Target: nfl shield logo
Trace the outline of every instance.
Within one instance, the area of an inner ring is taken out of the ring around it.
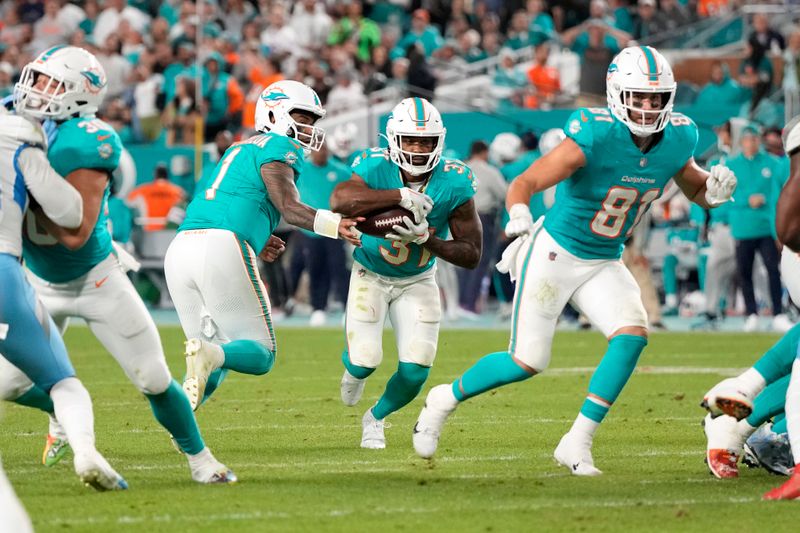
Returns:
[[[639,165],[640,163],[640,167],[645,167],[647,163],[647,159],[646,157],[642,157],[640,160]]]

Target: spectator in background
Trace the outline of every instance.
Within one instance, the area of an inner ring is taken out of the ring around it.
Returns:
[[[177,81],[178,76],[194,78],[196,71],[195,60],[196,52],[194,43],[186,41],[181,43],[176,46],[175,58],[168,63],[163,71],[164,81],[163,91],[167,102],[171,101],[174,97],[176,89]]]
[[[236,79],[223,70],[225,62],[221,55],[215,51],[207,57],[204,64],[209,76],[206,91],[204,96],[206,101],[205,124],[205,134],[204,138],[208,139],[212,138],[219,132],[225,129],[229,123],[241,116],[244,100],[244,95]]]
[[[283,59],[298,52],[298,36],[294,29],[287,22],[286,9],[283,4],[275,3],[270,8],[268,17],[269,23],[265,29],[260,33],[260,43],[268,47],[270,55],[275,55],[279,59]]]
[[[737,176],[738,184],[731,203],[730,212],[731,233],[736,242],[736,260],[744,297],[747,317],[744,330],[750,332],[758,329],[758,311],[753,285],[753,265],[756,252],[760,255],[767,270],[773,315],[773,330],[787,331],[792,325],[782,310],[782,294],[778,250],[774,239],[770,203],[772,180],[777,179],[784,166],[761,148],[760,133],[756,126],[748,125],[742,131],[740,141],[742,150],[739,155],[728,160],[727,165]]]
[[[330,91],[325,102],[325,108],[328,114],[332,116],[340,112],[365,106],[367,102],[363,87],[357,78],[356,72],[351,70],[342,70],[337,72],[335,76],[336,83]]]
[[[548,61],[550,52],[550,44],[546,42],[536,46],[534,53],[533,64],[527,73],[534,93],[528,97],[525,107],[532,108],[547,107],[551,105],[561,90],[560,78],[560,74],[557,68],[548,65]]]
[[[170,182],[166,165],[160,163],[155,170],[153,181],[134,188],[127,197],[128,205],[137,210],[142,221],[141,225],[145,231],[157,231],[165,229],[170,212],[176,208],[180,208],[186,202],[186,192],[180,187]]]
[[[133,96],[135,103],[134,109],[136,116],[136,122],[138,126],[138,137],[144,142],[154,142],[162,132],[161,113],[158,107],[158,97],[163,85],[163,75],[153,73],[150,62],[139,62],[134,71],[134,82]]]
[[[200,115],[200,110],[195,98],[195,79],[181,76],[177,79],[175,96],[168,104],[162,116],[162,122],[167,129],[166,144],[170,146],[177,144],[190,144],[195,142],[195,132],[197,119]]]
[[[529,41],[531,45],[536,45],[554,38],[556,33],[553,19],[547,12],[547,7],[544,0],[527,0],[526,9],[529,21]]]
[[[328,45],[340,45],[351,39],[357,44],[356,58],[360,61],[369,61],[373,49],[381,43],[381,29],[375,22],[362,16],[362,2],[358,0],[352,0],[346,7],[347,16],[341,18],[335,22],[327,40]]]
[[[614,27],[629,34],[634,31],[634,21],[630,11],[629,0],[609,0],[609,9],[614,19]]]
[[[485,58],[485,54],[479,47],[481,40],[480,34],[475,29],[470,29],[465,32],[458,38],[457,49],[458,55],[468,63],[471,63]]]
[[[131,64],[120,54],[121,50],[121,45],[119,35],[115,33],[109,33],[104,42],[98,43],[99,49],[95,51],[97,59],[104,69],[108,80],[108,85],[106,98],[110,99],[121,95],[129,86],[130,77],[133,69]]]
[[[658,13],[659,27],[661,31],[673,31],[692,22],[692,16],[684,5],[675,0],[660,0],[660,12]]]
[[[243,0],[225,0],[221,16],[224,27],[226,32],[232,35],[241,35],[245,24],[256,16],[256,10],[251,2]]]
[[[762,55],[770,54],[779,56],[786,47],[784,37],[777,31],[770,27],[767,15],[763,13],[756,13],[753,17],[752,26],[753,24],[753,31],[747,40],[754,51]]]
[[[500,171],[489,162],[489,147],[484,141],[474,141],[471,146],[467,165],[472,171],[477,184],[477,191],[474,198],[475,206],[480,218],[483,230],[483,252],[478,266],[474,270],[459,269],[459,302],[461,309],[467,316],[476,317],[478,313],[478,301],[482,291],[483,281],[486,276],[490,262],[494,257],[499,231],[497,224],[499,212],[504,203],[508,185]]]
[[[662,22],[657,10],[656,4],[656,0],[638,0],[637,15],[634,22],[634,30],[631,36],[637,40],[645,39],[654,35],[656,35],[664,30],[661,23]]]
[[[13,76],[14,78],[14,68],[10,63],[3,61],[0,64],[0,98],[4,98],[12,94],[14,85]]]
[[[313,0],[301,0],[295,4],[293,13],[290,20],[290,25],[294,30],[297,37],[297,44],[307,50],[312,52],[320,50],[325,44],[333,24],[331,17],[327,14],[324,3]]]
[[[491,95],[498,100],[503,100],[509,102],[514,94],[522,91],[528,84],[525,73],[515,63],[515,57],[513,52],[507,48],[503,48],[499,54],[499,60],[494,72],[492,79]]]
[[[33,40],[30,44],[30,48],[34,50],[44,50],[58,44],[63,43],[66,37],[66,31],[58,17],[60,6],[57,0],[47,0],[44,4],[44,15],[36,21],[33,26]]]
[[[749,90],[740,86],[738,82],[730,78],[727,65],[718,60],[713,60],[710,66],[710,79],[708,84],[701,89],[695,101],[695,106],[728,104],[733,105],[745,103],[751,94]]]
[[[783,85],[784,90],[794,93],[796,98],[800,98],[800,30],[795,30],[789,35],[788,44],[784,52],[783,58],[784,62]]]
[[[523,10],[519,10],[512,15],[506,35],[507,39],[505,43],[506,47],[516,50],[529,46],[531,42],[529,30],[529,17],[527,12]]]
[[[593,95],[606,95],[606,77],[608,66],[615,55],[626,46],[630,39],[630,35],[614,28],[601,21],[591,19],[584,22],[562,33],[562,41],[581,57],[581,74],[579,87],[581,92]]]
[[[392,57],[401,57],[409,47],[418,43],[421,45],[425,57],[430,57],[434,51],[441,47],[444,41],[438,29],[434,26],[430,24],[430,17],[427,10],[423,9],[416,9],[412,15],[411,24],[411,28],[408,33],[403,36],[392,52]]]
[[[408,93],[410,97],[419,97],[431,99],[437,84],[437,80],[427,63],[426,58],[419,44],[410,47],[408,54],[408,71],[406,79],[408,86]]]
[[[344,245],[343,240],[326,239],[312,232],[301,230],[296,237],[299,242],[294,252],[307,268],[311,280],[310,287],[310,297],[313,310],[310,319],[310,325],[316,327],[325,325],[329,294],[333,290],[337,300],[345,305],[349,288],[349,274],[346,268]],[[349,179],[351,175],[350,168],[329,157],[329,148],[324,144],[318,151],[312,151],[303,169],[303,173],[297,184],[299,195],[303,202],[316,209],[330,209],[330,197],[336,185]],[[301,273],[292,268],[292,292],[296,291]]]
[[[773,70],[771,61],[766,56],[766,50],[758,46],[754,47],[748,42],[746,46],[748,56],[740,63],[740,83],[745,87],[752,90],[752,95],[750,107],[751,113],[755,110],[759,103],[771,90],[773,78]]]
[[[261,93],[265,88],[273,83],[284,79],[279,61],[272,57],[263,57],[255,50],[251,48],[242,56],[242,66],[246,73],[246,77],[251,85],[245,95],[242,114],[242,127],[248,130],[254,130],[255,126],[254,119],[256,106]]]
[[[697,13],[702,17],[711,17],[721,15],[727,13],[731,10],[730,5],[730,0],[698,0],[697,5]]]
[[[101,43],[105,43],[107,37],[115,32],[121,20],[127,20],[135,31],[144,34],[151,21],[151,17],[135,7],[128,5],[127,0],[105,0],[102,4],[104,8],[97,18],[93,32],[93,36],[96,42]]]

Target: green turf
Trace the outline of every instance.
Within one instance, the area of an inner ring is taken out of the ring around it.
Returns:
[[[749,366],[777,337],[768,335],[654,334],[636,373],[595,438],[594,461],[606,474],[598,478],[576,478],[554,463],[550,456],[561,435],[568,429],[583,400],[590,373],[606,346],[600,334],[564,332],[556,336],[552,372],[466,402],[448,423],[435,461],[417,459],[411,445],[411,428],[422,404],[422,397],[389,419],[388,450],[360,450],[360,416],[378,397],[397,360],[387,335],[385,365],[370,378],[362,403],[351,409],[339,402],[341,332],[332,330],[278,330],[280,353],[272,373],[262,377],[231,375],[214,397],[197,413],[207,442],[217,456],[237,473],[241,481],[235,486],[205,487],[192,483],[184,458],[176,454],[162,430],[152,418],[147,403],[128,383],[118,367],[84,328],[73,328],[65,338],[79,374],[94,398],[98,446],[131,484],[128,492],[99,494],[81,487],[68,461],[49,470],[38,463],[46,429],[45,415],[11,405],[0,425],[0,447],[10,477],[40,531],[348,531],[671,530],[675,531],[788,530],[796,525],[798,503],[761,503],[760,495],[783,480],[746,467],[738,481],[722,482],[711,478],[703,464],[704,446],[698,403],[703,393],[728,370]],[[508,340],[504,332],[448,331],[441,334],[439,354],[428,386],[452,380],[479,356],[503,348]],[[162,335],[173,374],[182,375],[181,338],[178,329],[163,328]]]

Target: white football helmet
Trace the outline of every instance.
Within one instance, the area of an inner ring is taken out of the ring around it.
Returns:
[[[24,67],[19,80],[14,87],[13,100],[17,113],[37,119],[65,120],[74,116],[86,116],[95,114],[100,106],[107,91],[107,78],[103,68],[94,55],[84,49],[73,46],[57,45],[43,52],[35,59]],[[46,85],[36,84],[41,75],[50,79]]]
[[[545,155],[554,149],[566,138],[566,135],[562,129],[558,128],[554,128],[548,130],[543,133],[539,141],[539,145],[538,146],[541,154]]]
[[[521,138],[517,134],[507,132],[497,134],[490,144],[489,149],[489,157],[491,161],[498,165],[502,166],[515,160],[521,155],[523,146]]]
[[[325,111],[322,107],[319,97],[312,88],[302,83],[291,80],[283,80],[274,83],[264,89],[257,102],[255,113],[255,127],[257,131],[265,133],[270,132],[292,138],[306,148],[316,151],[320,149],[324,140],[325,134],[322,128],[312,125],[300,124],[289,114],[294,111],[304,111],[316,116],[318,120],[325,116]]]
[[[432,104],[423,98],[414,97],[402,100],[392,111],[386,124],[386,135],[389,146],[389,154],[392,161],[401,168],[413,176],[417,176],[433,170],[439,162],[444,146],[446,131],[439,112]],[[403,150],[403,140],[409,137],[429,137],[437,139],[432,152],[420,153]],[[414,164],[413,158],[425,157],[425,163],[419,164]]]
[[[672,70],[666,59],[654,48],[647,46],[626,47],[614,58],[609,66],[607,76],[607,95],[608,105],[614,116],[628,127],[633,134],[640,136],[649,136],[664,129],[670,120],[676,89],[676,84]],[[662,109],[644,110],[633,105],[632,100],[634,93],[662,93]],[[631,111],[642,114],[642,120],[637,122],[630,118]],[[656,119],[648,121],[654,114]]]
[[[352,122],[347,122],[334,128],[331,135],[327,136],[329,149],[337,158],[344,159],[354,151],[353,146],[353,142],[358,132],[356,124]]]

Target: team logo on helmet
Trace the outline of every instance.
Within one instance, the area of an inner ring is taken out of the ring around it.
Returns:
[[[269,107],[273,107],[279,104],[280,101],[284,100],[288,100],[291,98],[283,92],[279,87],[273,87],[269,92],[265,92],[261,94],[261,98],[265,103]]]
[[[93,94],[97,94],[105,87],[107,82],[101,72],[96,69],[88,69],[80,72],[80,74],[86,79],[85,84],[86,89]]]

